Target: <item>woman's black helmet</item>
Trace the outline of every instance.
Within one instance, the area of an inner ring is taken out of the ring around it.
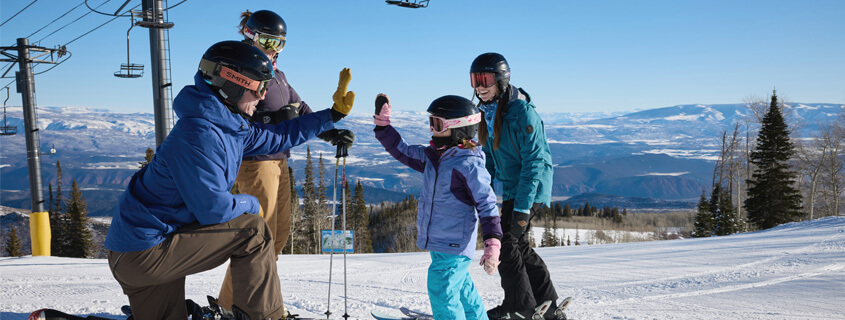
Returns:
[[[279,15],[272,11],[266,10],[259,10],[252,13],[244,26],[254,33],[261,33],[279,37],[286,37],[286,23]]]
[[[471,78],[473,73],[494,73],[496,83],[499,89],[501,95],[509,85],[510,73],[510,69],[507,61],[501,54],[490,52],[479,55],[476,59],[474,59],[471,65],[470,70]]]
[[[204,54],[199,65],[199,69],[204,80],[232,111],[238,113],[237,104],[246,91],[254,91],[261,96],[266,89],[268,81],[273,79],[273,64],[263,52],[253,46],[237,41],[221,41],[208,48]]]
[[[449,120],[461,120],[458,126],[446,127],[452,129],[451,139],[453,143],[459,143],[465,139],[472,139],[476,135],[481,117],[479,110],[471,101],[463,97],[454,95],[447,95],[434,100],[426,110],[433,116]],[[435,121],[435,119],[430,119],[430,121]]]

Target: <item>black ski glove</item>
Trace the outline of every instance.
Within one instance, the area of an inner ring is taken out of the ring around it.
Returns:
[[[333,129],[320,133],[318,136],[319,138],[334,145],[343,145],[347,147],[347,148],[352,146],[354,139],[354,135],[351,130],[343,129]]]
[[[255,111],[250,119],[251,122],[258,122],[275,125],[283,121],[288,120],[295,118],[299,116],[298,112],[300,103],[292,103],[283,107],[276,111]]]
[[[529,221],[531,216],[530,213],[526,213],[520,212],[512,209],[510,223],[510,232],[515,238],[519,239],[527,229]]]

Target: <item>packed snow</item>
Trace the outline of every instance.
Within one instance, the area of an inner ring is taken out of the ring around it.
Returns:
[[[845,319],[845,217],[828,217],[817,220],[783,225],[769,230],[721,237],[581,246],[573,246],[536,249],[549,266],[552,279],[561,297],[574,296],[567,313],[571,319],[589,320],[596,319]],[[79,259],[48,257],[0,258],[0,320],[25,319],[29,313],[38,308],[53,308],[76,314],[90,314],[124,320],[119,308],[128,301],[111,275],[106,260]],[[399,315],[398,307],[404,306],[429,312],[426,289],[426,273],[430,259],[426,252],[387,254],[353,254],[346,257],[347,287],[344,291],[343,255],[334,255],[330,307],[333,319],[339,319],[346,312],[354,319],[370,319],[371,309]],[[323,317],[327,309],[330,255],[281,255],[278,264],[286,307],[302,316]],[[187,298],[205,304],[207,295],[217,295],[226,265],[187,278],[186,285]],[[477,265],[477,256],[471,274],[487,308],[495,307],[503,297],[498,275],[488,275]],[[348,294],[347,311],[343,298],[345,290]]]

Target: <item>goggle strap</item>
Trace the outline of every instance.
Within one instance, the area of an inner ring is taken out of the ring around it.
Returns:
[[[244,27],[243,32],[246,37],[253,40],[255,39],[255,34],[249,27],[245,26]]]
[[[434,126],[431,119],[436,120],[442,129],[436,132],[442,132],[448,129],[453,128],[457,128],[469,126],[475,124],[480,123],[481,119],[481,114],[477,113],[472,115],[458,118],[451,119],[447,119],[437,116],[430,116],[429,118],[430,126],[433,130]]]
[[[206,59],[201,59],[199,69],[204,72],[212,76],[212,85],[219,87],[221,87],[228,81],[250,90],[257,92],[262,88],[262,81],[254,80],[239,73],[219,63],[215,63]]]
[[[219,76],[221,64],[213,62],[209,60],[205,59],[201,59],[200,66],[199,64],[199,69],[211,77],[211,85],[218,87],[222,87],[227,80],[220,77]]]

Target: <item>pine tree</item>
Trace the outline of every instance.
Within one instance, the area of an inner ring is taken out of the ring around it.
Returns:
[[[573,212],[572,214],[572,210],[569,204],[570,203],[566,203],[563,208],[563,215],[567,218],[572,218]]]
[[[558,236],[557,235],[557,218],[558,214],[557,213],[553,213],[551,218],[552,224],[552,229],[551,246],[558,246],[559,240]],[[562,213],[562,209],[558,203],[555,212],[558,211],[559,208]]]
[[[580,245],[579,227],[577,223],[576,225],[575,236],[575,244],[576,246]]]
[[[146,149],[145,160],[141,162],[138,162],[140,168],[142,169],[148,164],[152,161],[153,158],[155,153],[153,149],[152,148],[148,148]]]
[[[318,227],[316,231],[318,241],[317,241],[314,253],[321,253],[321,244],[320,237],[323,226],[322,222],[323,218],[335,213],[330,211],[329,201],[327,193],[327,172],[324,164],[323,155],[321,151],[319,158],[318,174],[318,185],[317,190],[318,208],[317,213],[318,213],[316,222]],[[332,227],[329,223],[325,229],[328,229]],[[329,220],[329,222],[336,222],[333,220]],[[336,190],[339,192],[342,190]]]
[[[17,233],[17,228],[12,227],[9,234],[8,238],[6,242],[5,249],[6,252],[9,257],[18,257],[23,256],[22,247],[22,242],[20,238]]]
[[[762,126],[757,139],[757,148],[751,152],[750,160],[755,167],[751,178],[747,182],[749,188],[745,204],[748,220],[760,229],[768,229],[783,223],[794,221],[801,217],[801,196],[799,192],[794,186],[797,175],[790,167],[788,161],[795,152],[794,147],[789,137],[789,133],[778,104],[776,93],[773,92],[769,109],[762,121]]]
[[[353,209],[352,220],[352,230],[354,230],[355,238],[355,250],[359,253],[369,253],[373,252],[373,247],[368,226],[369,224],[369,215],[364,195],[364,189],[359,179],[355,188],[352,207]]]
[[[72,179],[72,188],[66,204],[68,219],[67,231],[68,233],[68,257],[85,258],[89,255],[92,245],[92,233],[88,227],[87,208],[86,202],[81,192],[75,179]]]
[[[707,200],[705,196],[705,192],[703,189],[699,202],[697,206],[697,213],[695,217],[694,228],[692,235],[694,237],[708,237],[713,235],[713,216],[710,210],[710,204]]]
[[[309,146],[307,147],[305,173],[305,181],[303,184],[303,217],[301,230],[305,233],[304,241],[302,245],[302,253],[316,253],[315,246],[319,245],[319,234],[320,230],[319,223],[320,218],[317,195],[314,178],[314,173],[313,162]]]
[[[544,222],[545,227],[543,232],[541,236],[541,240],[540,247],[549,247],[554,246],[555,241],[554,238],[553,230],[551,226],[551,218],[552,214],[550,214],[545,217]]]
[[[63,209],[64,200],[62,194],[62,171],[60,161],[57,160],[56,165],[57,174],[56,189],[56,195],[53,199],[51,185],[47,188],[51,191],[49,209],[48,214],[51,227],[51,254],[54,256],[69,256],[69,236],[67,230],[68,218]]]
[[[733,207],[730,191],[725,189],[719,188],[718,214],[714,216],[714,234],[718,236],[730,235],[738,232],[740,228],[739,222]]]
[[[622,222],[622,215],[619,211],[619,208],[617,207],[613,207],[611,210],[612,221],[616,224],[621,224]]]
[[[297,239],[298,234],[298,223],[302,218],[302,211],[299,205],[299,196],[296,187],[296,183],[294,173],[292,166],[288,166],[288,170],[290,183],[288,187],[290,188],[290,197],[291,201],[290,208],[290,233],[289,238],[282,252],[287,252],[290,254],[294,254],[293,248],[296,248],[294,243]]]

